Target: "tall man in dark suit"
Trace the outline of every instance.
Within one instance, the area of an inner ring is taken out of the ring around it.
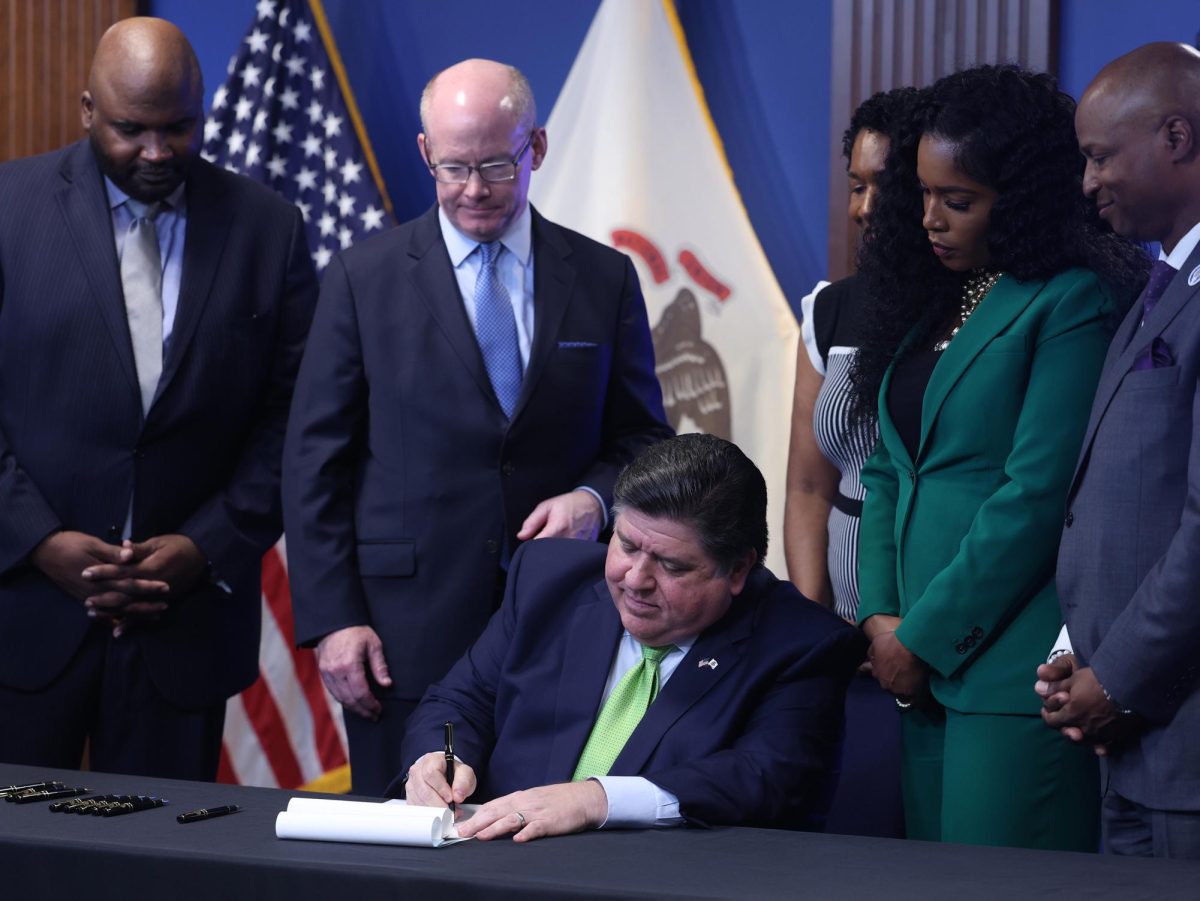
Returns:
[[[644,451],[619,477],[614,494],[615,531],[608,547],[561,541],[536,542],[520,549],[510,570],[504,604],[473,647],[425,697],[410,721],[402,761],[412,765],[405,782],[408,802],[439,806],[472,798],[489,802],[459,827],[462,834],[486,839],[512,833],[519,841],[599,827],[650,827],[692,822],[799,828],[821,827],[840,742],[845,688],[866,646],[858,631],[763,568],[767,542],[765,481],[737,446],[714,436],[690,434],[662,442]],[[444,722],[453,722],[458,763],[448,786],[441,731]]]
[[[346,708],[354,790],[379,794],[397,770],[404,722],[427,686],[442,675],[480,633],[499,600],[507,562],[522,540],[555,536],[593,540],[604,527],[616,473],[640,448],[671,433],[665,422],[644,303],[632,264],[624,255],[542,219],[526,202],[529,182],[548,146],[525,78],[510,66],[472,59],[439,73],[424,90],[418,150],[437,183],[438,207],[335,258],[325,275],[310,347],[301,367],[285,453],[284,501],[298,641],[316,646],[324,682]]]
[[[1090,741],[1107,760],[1108,789],[1103,802],[1104,844],[1111,853],[1200,858],[1200,694],[1196,683],[1200,637],[1200,133],[1200,52],[1181,44],[1149,44],[1105,66],[1088,88],[1075,115],[1080,147],[1087,161],[1083,187],[1116,232],[1140,240],[1161,242],[1161,253],[1145,290],[1116,333],[1104,365],[1068,503],[1058,569],[1058,585],[1067,631],[1049,663],[1039,668],[1037,689],[1044,699],[1043,719],[1075,741]]]
[[[135,18],[113,25],[98,45],[81,111],[88,139],[51,153],[0,167],[0,564],[0,760],[75,768],[87,739],[95,769],[207,780],[216,775],[225,700],[256,677],[260,607],[259,560],[281,530],[279,483],[284,429],[294,378],[315,302],[316,284],[299,213],[268,190],[195,159],[201,134],[203,89],[197,60],[179,29],[162,20]]]

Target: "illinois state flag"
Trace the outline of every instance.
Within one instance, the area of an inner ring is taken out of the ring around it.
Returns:
[[[604,0],[547,123],[549,152],[530,189],[534,204],[549,218],[629,253],[637,265],[652,325],[657,370],[669,419],[678,432],[701,431],[732,439],[758,464],[768,483],[771,544],[767,565],[784,574],[782,514],[798,326],[750,224],[713,124],[671,0]]]

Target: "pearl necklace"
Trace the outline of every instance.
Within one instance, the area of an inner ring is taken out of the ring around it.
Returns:
[[[1001,276],[1001,272],[991,272],[981,269],[972,271],[964,283],[963,290],[963,295],[960,307],[960,321],[945,339],[936,343],[934,347],[934,351],[944,351],[982,301],[988,294]]]

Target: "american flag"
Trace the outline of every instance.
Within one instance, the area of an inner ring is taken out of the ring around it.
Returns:
[[[205,125],[202,155],[208,160],[272,186],[301,209],[315,266],[322,273],[334,254],[364,236],[395,224],[367,143],[360,136],[358,120],[319,0],[258,0],[254,20],[228,70],[228,80],[217,90]],[[332,791],[349,789],[345,734],[339,705],[324,691],[312,652],[295,648],[284,539],[263,558],[263,621],[259,680],[228,703],[219,781],[289,788],[305,786]]]

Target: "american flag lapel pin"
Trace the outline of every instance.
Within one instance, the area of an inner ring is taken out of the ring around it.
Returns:
[[[698,662],[698,667],[702,668],[707,667],[714,671],[718,666],[718,661],[714,658],[704,658]]]

